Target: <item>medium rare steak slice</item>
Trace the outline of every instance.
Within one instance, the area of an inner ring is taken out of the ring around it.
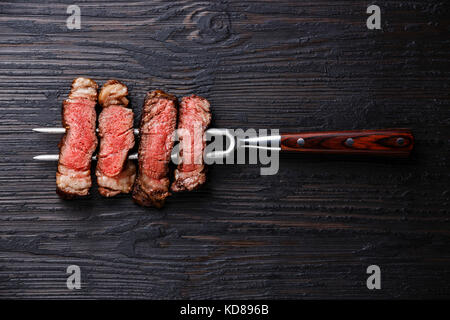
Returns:
[[[203,161],[203,154],[206,143],[204,139],[204,133],[211,121],[210,106],[209,102],[205,99],[196,95],[192,95],[187,97],[183,97],[180,104],[179,114],[178,129],[180,144],[180,148],[181,162],[175,171],[175,180],[171,186],[171,190],[175,192],[194,190],[203,184],[206,180],[206,168]]]
[[[97,139],[95,131],[96,127],[96,115],[95,108],[97,97],[97,92],[98,86],[93,80],[79,77],[73,81],[71,91],[67,100],[63,101],[62,116],[62,125],[66,128],[66,132],[59,144],[60,152],[56,176],[57,192],[64,198],[68,199],[79,196],[87,196],[92,183],[91,179],[90,170],[92,156],[97,146]]]
[[[129,193],[133,185],[136,174],[136,167],[134,163],[128,159],[129,150],[133,148],[134,144],[133,121],[133,111],[127,107],[128,105],[128,90],[126,86],[117,80],[110,80],[103,85],[99,95],[99,104],[104,108],[99,116],[99,126],[100,148],[96,170],[97,181],[99,186],[99,193],[106,197],[114,196],[120,193]]]
[[[143,108],[140,127],[140,141],[138,154],[139,160],[139,165],[138,176],[135,183],[133,191],[133,197],[134,201],[143,206],[154,206],[160,208],[164,203],[166,197],[170,195],[169,190],[168,168],[174,141],[174,133],[176,125],[177,109],[177,101],[176,97],[159,90],[147,94]]]

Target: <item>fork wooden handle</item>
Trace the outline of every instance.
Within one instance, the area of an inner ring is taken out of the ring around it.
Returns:
[[[341,131],[317,132],[287,133],[281,134],[281,150],[305,153],[324,154],[374,155],[377,156],[408,157],[413,148],[414,142],[414,137],[409,129],[383,129],[379,130],[363,130]]]

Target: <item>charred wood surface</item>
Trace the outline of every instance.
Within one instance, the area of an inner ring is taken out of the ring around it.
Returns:
[[[288,299],[311,298],[407,298],[450,297],[450,214],[449,210],[450,124],[450,68],[449,5],[444,1],[377,1],[382,10],[382,30],[367,30],[367,1],[75,1],[81,8],[81,30],[68,30],[66,25],[68,1],[0,1],[0,298],[73,298],[234,299],[265,298]],[[380,159],[291,154],[281,156],[279,173],[262,177],[258,165],[214,165],[209,168],[207,184],[196,192],[176,194],[168,199],[163,210],[138,207],[127,194],[104,200],[94,186],[90,198],[63,202],[55,192],[56,163],[33,162],[33,155],[57,153],[60,136],[32,133],[32,127],[61,126],[61,102],[67,96],[73,78],[84,75],[102,84],[109,79],[119,79],[129,87],[131,104],[137,126],[146,92],[157,88],[179,96],[195,93],[210,100],[215,128],[275,128],[283,132],[301,132],[396,128],[411,128],[416,142],[410,159]],[[81,266],[82,290],[66,289],[66,267],[72,264]],[[382,289],[371,291],[366,288],[367,266],[377,264],[382,271]]]

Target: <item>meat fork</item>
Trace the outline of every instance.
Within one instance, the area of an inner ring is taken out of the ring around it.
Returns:
[[[227,142],[227,148],[222,151],[215,151],[206,153],[206,158],[212,159],[218,159],[225,158],[233,153],[235,149],[243,148],[252,149],[262,149],[276,151],[285,151],[312,154],[335,154],[358,155],[399,157],[407,157],[413,148],[414,142],[414,137],[409,129],[386,129],[364,130],[338,131],[288,133],[273,135],[242,137],[236,135],[231,129],[221,129],[211,128],[206,131],[206,136],[225,137]],[[65,128],[36,128],[32,131],[43,133],[60,134],[65,133]],[[35,160],[46,161],[57,161],[60,155],[40,155],[34,157]],[[137,159],[137,154],[131,154],[128,159]],[[172,153],[172,160],[176,160],[178,155]],[[134,129],[135,134],[139,133],[139,129]],[[93,160],[97,160],[94,155]]]
[[[225,158],[233,152],[235,148],[236,144],[235,138],[231,130],[223,129],[212,128],[205,131],[206,135],[210,137],[214,136],[218,138],[219,137],[224,137],[227,142],[227,148],[222,151],[215,151],[206,153],[205,157],[212,160],[217,159],[221,159]],[[67,130],[64,128],[34,128],[33,131],[41,133],[52,134],[64,134]],[[60,155],[56,154],[49,155],[40,155],[32,157],[34,160],[43,161],[58,161]],[[138,154],[133,154],[129,155],[128,159],[133,160],[138,159]],[[172,160],[177,161],[179,155],[172,153]],[[139,129],[134,129],[134,134],[137,135],[139,134]],[[97,156],[93,155],[92,160],[97,160]],[[96,129],[97,134],[98,133],[99,129]]]

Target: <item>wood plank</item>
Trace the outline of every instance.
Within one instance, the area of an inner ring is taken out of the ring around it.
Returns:
[[[81,30],[66,29],[67,5],[55,0],[42,1],[1,1],[0,8],[0,298],[124,298],[184,299],[267,298],[284,299],[317,298],[448,298],[450,294],[449,147],[450,125],[448,8],[443,1],[391,1],[381,4],[383,30],[373,31],[366,29],[366,1],[234,1],[214,2],[192,1],[78,1],[82,16]],[[410,160],[399,160],[282,155],[278,175],[261,177],[258,165],[211,165],[206,186],[196,192],[173,195],[162,210],[137,207],[127,195],[103,200],[94,188],[91,198],[68,202],[55,195],[55,163],[33,163],[32,156],[42,153],[56,153],[59,137],[32,133],[33,126],[59,126],[61,101],[67,96],[73,77],[86,75],[101,83],[115,77],[128,85],[137,124],[146,91],[159,88],[180,96],[192,93],[206,96],[212,104],[214,128],[276,128],[282,131],[342,130],[411,127],[417,142]],[[71,291],[65,287],[66,267],[74,263],[82,268],[82,289]],[[366,268],[375,263],[382,269],[382,290],[376,292],[366,289]]]

